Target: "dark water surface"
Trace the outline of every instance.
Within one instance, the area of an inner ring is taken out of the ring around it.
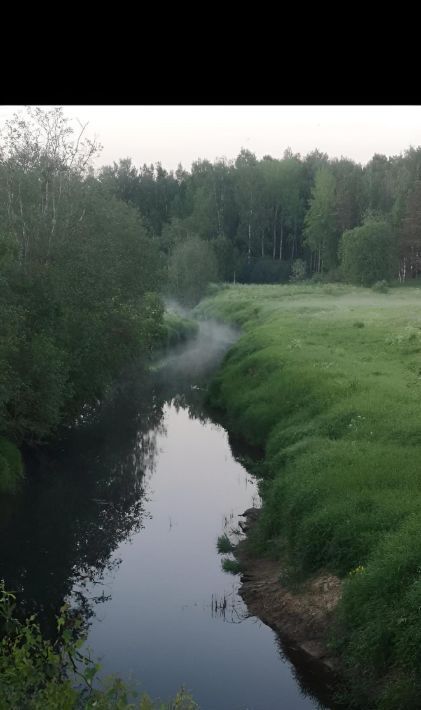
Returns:
[[[169,357],[152,378],[135,370],[128,374],[96,415],[81,422],[60,443],[28,461],[28,478],[21,495],[1,508],[0,573],[9,588],[19,592],[25,611],[37,610],[46,631],[54,629],[54,616],[65,598],[82,611],[89,632],[87,644],[94,656],[101,658],[104,673],[116,673],[153,696],[168,699],[182,684],[189,689],[203,710],[294,710],[321,707],[310,690],[311,683],[286,660],[277,634],[249,614],[237,592],[240,578],[224,572],[215,547],[218,535],[238,529],[238,515],[259,501],[256,484],[240,462],[234,458],[226,431],[210,419],[203,405],[205,379],[235,336],[228,328],[204,326],[197,341]]]

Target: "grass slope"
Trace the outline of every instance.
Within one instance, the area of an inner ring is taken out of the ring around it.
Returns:
[[[258,550],[275,554],[285,546],[296,572],[307,577],[320,570],[330,570],[344,578],[343,597],[338,610],[334,643],[355,685],[355,697],[366,707],[419,708],[421,685],[421,289],[393,289],[385,293],[340,285],[294,285],[276,286],[232,285],[200,304],[199,313],[242,325],[244,334],[228,354],[210,390],[211,402],[226,412],[228,426],[251,443],[265,447],[264,479],[260,487],[265,505],[258,526]]]

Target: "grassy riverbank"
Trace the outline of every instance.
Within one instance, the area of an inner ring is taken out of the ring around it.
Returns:
[[[224,289],[200,305],[200,313],[242,325],[244,335],[229,353],[209,392],[212,404],[224,410],[229,428],[265,450],[264,477],[261,487],[264,505],[255,540],[257,552],[288,557],[293,577],[308,578],[324,569],[344,579],[342,599],[338,608],[334,645],[355,684],[355,697],[368,706],[375,690],[376,706],[395,709],[419,707],[421,627],[421,289],[393,289],[386,293],[340,285],[290,285],[286,286],[237,286]]]
[[[159,344],[168,349],[181,343],[185,342],[196,335],[198,331],[198,323],[175,312],[166,310],[164,314],[162,326],[162,333]]]

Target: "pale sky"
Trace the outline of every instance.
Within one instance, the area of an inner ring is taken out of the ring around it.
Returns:
[[[303,156],[316,148],[332,157],[348,157],[364,164],[376,153],[391,155],[399,154],[409,147],[421,145],[421,106],[171,106],[79,106],[69,105],[64,107],[66,116],[79,119],[83,123],[89,122],[86,132],[90,137],[96,136],[103,146],[103,150],[96,162],[96,167],[116,161],[120,158],[131,157],[136,167],[160,161],[165,169],[175,170],[180,162],[188,171],[193,161],[199,158],[213,160],[220,157],[235,158],[243,147],[253,151],[259,160],[266,154],[279,159],[287,147]],[[22,106],[0,106],[0,125]]]

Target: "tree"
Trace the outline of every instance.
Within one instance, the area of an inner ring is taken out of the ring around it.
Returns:
[[[33,261],[49,263],[53,245],[69,227],[72,216],[71,194],[75,185],[89,174],[91,159],[101,148],[96,142],[84,137],[86,126],[81,126],[74,139],[75,131],[60,107],[47,111],[37,108],[28,107],[23,115],[17,115],[7,123],[2,133],[0,187],[0,201],[8,207],[3,211],[3,226],[14,235],[19,244],[21,269],[26,272]]]
[[[400,277],[403,281],[408,275],[415,276],[421,271],[421,180],[417,180],[409,194],[406,201],[406,208],[404,216],[401,223],[399,234]]]
[[[368,208],[384,215],[389,214],[392,209],[394,200],[393,187],[393,174],[392,170],[393,164],[393,159],[388,159],[386,155],[375,154],[371,160],[365,167],[364,171],[368,201]]]
[[[218,279],[222,281],[232,281],[234,277],[235,265],[235,254],[232,242],[226,237],[219,236],[218,238],[211,243],[216,257],[218,273]]]
[[[130,158],[120,159],[118,163],[114,162],[113,166],[105,166],[100,170],[99,179],[110,192],[122,200],[136,206],[139,201],[140,181],[137,169],[133,166]]]
[[[208,284],[217,279],[217,261],[213,250],[209,243],[197,237],[192,237],[176,246],[171,254],[168,272],[170,294],[175,297],[183,304],[189,306],[195,306],[204,294]]]
[[[362,226],[347,231],[342,235],[340,246],[341,269],[344,276],[350,282],[368,287],[378,281],[391,279],[397,270],[397,262],[396,243],[391,225],[383,219],[368,218]]]
[[[111,193],[104,181],[95,179],[88,162],[95,151],[95,145],[80,134],[75,142],[60,109],[44,112],[38,109],[8,124],[0,155],[0,430],[13,439],[35,442],[45,439],[62,423],[74,421],[83,407],[95,406],[128,360],[148,354],[158,332],[163,309],[156,294],[159,277],[159,255],[136,209]],[[124,176],[137,181],[128,161],[120,161],[120,176],[114,184],[125,185]]]
[[[328,270],[337,265],[337,239],[336,216],[335,181],[334,177],[330,169],[326,167],[321,167],[316,174],[310,206],[305,218],[305,243],[310,249],[315,258],[314,262],[316,271]]]
[[[350,160],[342,158],[339,160],[333,160],[331,164],[332,169],[335,179],[335,202],[336,224],[338,234],[357,226],[361,223],[363,215],[368,203],[368,197],[365,190],[363,171],[361,166]]]
[[[250,262],[255,246],[262,205],[261,195],[262,189],[262,180],[260,172],[258,169],[258,162],[255,155],[249,151],[243,148],[235,161],[235,192],[239,215],[239,220],[237,236],[237,243],[242,251],[246,251],[248,263]]]

